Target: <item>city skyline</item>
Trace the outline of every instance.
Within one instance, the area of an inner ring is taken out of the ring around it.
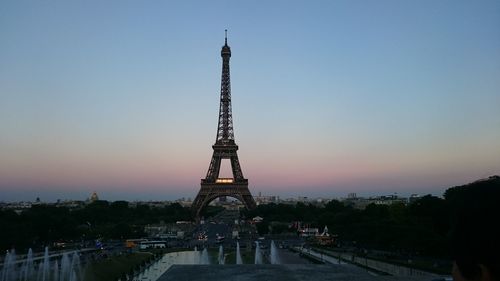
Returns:
[[[383,2],[317,1],[310,5],[306,1],[234,3],[224,1],[179,3],[111,1],[105,3],[53,1],[49,3],[14,1],[0,3],[0,35],[5,43],[0,46],[0,200],[83,199],[96,190],[103,199],[114,200],[194,198],[207,168],[216,134],[221,72],[220,48],[224,43],[224,29],[228,28],[228,41],[232,49],[231,66],[232,99],[235,133],[242,170],[253,194],[275,194],[280,196],[339,197],[355,192],[361,195],[429,193],[440,196],[445,189],[500,173],[500,80],[500,13],[500,3],[456,1]]]

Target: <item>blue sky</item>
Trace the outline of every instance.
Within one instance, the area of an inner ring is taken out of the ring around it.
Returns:
[[[494,1],[139,1],[1,1],[0,9],[0,189],[4,200],[32,199],[35,194],[48,199],[81,197],[96,191],[108,199],[140,199],[194,197],[208,166],[216,133],[221,65],[220,51],[225,29],[229,29],[229,44],[232,48],[231,71],[235,133],[241,163],[252,193],[317,196],[343,196],[349,192],[361,194],[394,193],[442,193],[446,188],[500,172],[500,14],[500,2]]]

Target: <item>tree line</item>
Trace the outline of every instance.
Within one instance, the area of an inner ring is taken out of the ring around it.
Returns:
[[[275,204],[259,205],[255,210],[244,212],[247,217],[261,216],[265,220],[257,227],[261,235],[297,231],[291,222],[301,221],[303,225],[308,225],[322,229],[327,226],[331,234],[338,234],[340,243],[346,244],[360,248],[384,250],[409,254],[448,258],[450,254],[450,240],[459,213],[471,213],[480,206],[486,211],[479,214],[477,220],[493,215],[485,212],[494,212],[494,207],[500,199],[500,177],[494,176],[484,180],[465,185],[453,187],[446,190],[442,198],[430,195],[424,196],[410,204],[397,203],[390,205],[382,205],[370,204],[364,209],[355,209],[350,205],[336,200],[332,200],[322,207],[310,204],[298,203],[294,205],[286,204]],[[288,227],[283,227],[275,222],[288,223]]]
[[[466,212],[479,206],[491,211],[490,205],[496,205],[500,197],[500,177],[496,176],[489,179],[447,189],[442,198],[430,195],[424,196],[410,204],[397,203],[390,205],[368,205],[363,211],[341,201],[333,200],[322,206],[299,203],[294,205],[286,204],[275,204],[259,205],[255,210],[242,212],[242,216],[249,218],[260,216],[265,220],[257,226],[260,234],[272,234],[297,231],[290,227],[293,222],[299,221],[312,227],[318,227],[321,231],[324,226],[328,226],[330,233],[339,235],[339,242],[347,244],[354,244],[358,247],[441,257],[447,257],[450,252],[449,245],[450,237],[457,219],[457,214]],[[144,237],[144,225],[162,222],[170,223],[182,220],[192,220],[190,208],[184,207],[176,203],[160,207],[151,207],[147,205],[138,205],[132,208],[127,201],[96,201],[80,209],[71,210],[67,208],[48,205],[36,205],[18,214],[11,210],[0,210],[0,250],[15,248],[22,251],[30,247],[37,248],[59,241],[90,241],[94,239],[123,239]],[[209,206],[204,212],[205,217],[213,215],[222,209]]]
[[[191,213],[189,209],[175,203],[159,208],[154,208],[147,205],[138,205],[132,208],[127,201],[110,202],[106,201],[95,201],[80,209],[71,210],[65,207],[59,207],[48,205],[35,205],[19,214],[11,210],[0,210],[0,249],[5,250],[12,248],[20,249],[44,247],[59,241],[79,243],[96,239],[115,239],[138,238],[145,236],[143,229],[145,225],[163,222],[168,223],[184,220],[191,220]]]

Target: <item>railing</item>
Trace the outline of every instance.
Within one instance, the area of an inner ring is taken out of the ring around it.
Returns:
[[[316,249],[308,249],[300,247],[295,247],[295,249],[312,257],[315,257],[322,262],[335,263],[347,262],[353,264],[395,276],[411,276],[434,277],[441,277],[441,275],[425,271],[403,266],[380,261],[363,257],[359,257],[351,253],[347,253],[327,251]]]

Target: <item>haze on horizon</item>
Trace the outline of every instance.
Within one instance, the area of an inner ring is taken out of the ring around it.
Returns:
[[[352,192],[360,194],[441,194],[446,188],[500,173],[500,2],[496,1],[256,1],[235,3],[228,1],[3,1],[0,5],[0,201],[68,198],[83,199],[95,190],[105,199],[174,199],[180,197],[194,197],[208,168],[217,127],[221,67],[220,48],[223,44],[225,28],[229,30],[228,42],[232,49],[231,68],[232,100],[236,142],[243,171],[252,193],[275,194],[285,197],[298,195],[336,197]]]

